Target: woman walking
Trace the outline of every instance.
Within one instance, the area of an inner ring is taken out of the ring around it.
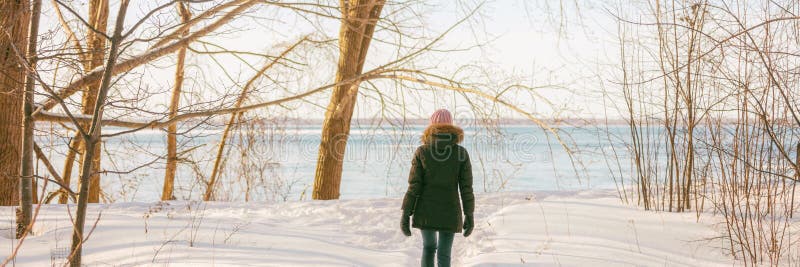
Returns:
[[[401,229],[406,236],[411,236],[410,225],[421,230],[423,241],[422,266],[433,266],[435,256],[440,267],[450,266],[451,251],[454,234],[463,232],[464,237],[468,237],[473,229],[474,194],[472,188],[472,175],[470,159],[466,149],[458,144],[463,140],[463,130],[453,124],[451,113],[445,109],[439,109],[432,114],[429,125],[422,135],[422,144],[417,149],[414,155],[409,176],[409,186],[403,201],[402,210]],[[464,217],[462,221],[462,207]]]

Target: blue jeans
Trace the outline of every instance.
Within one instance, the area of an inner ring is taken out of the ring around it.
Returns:
[[[433,230],[421,230],[423,239],[423,251],[421,263],[422,267],[434,267],[434,254],[436,256],[439,267],[450,267],[451,251],[454,237],[454,233],[450,232],[445,232]],[[438,233],[438,243],[436,236],[437,231]]]

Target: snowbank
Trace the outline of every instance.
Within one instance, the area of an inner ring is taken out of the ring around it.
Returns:
[[[201,202],[125,203],[105,205],[91,205],[87,225],[97,224],[84,249],[84,264],[91,266],[302,266],[417,266],[421,251],[421,239],[418,230],[408,239],[399,232],[400,199],[369,199],[365,200],[314,201],[282,203],[205,203]],[[714,238],[719,233],[706,223],[696,223],[694,213],[681,214],[648,212],[620,203],[613,192],[558,193],[538,192],[482,194],[476,197],[476,232],[468,238],[458,235],[453,248],[454,266],[502,266],[506,265],[567,266],[726,266],[736,264],[724,253],[722,239]],[[17,258],[16,266],[50,266],[52,256],[58,259],[71,238],[71,227],[66,205],[47,205],[42,208],[35,230],[36,234],[27,239]],[[0,239],[0,256],[6,258],[15,243],[7,229]],[[0,211],[4,218],[11,218],[13,213],[9,207]],[[10,228],[11,220],[4,222]]]

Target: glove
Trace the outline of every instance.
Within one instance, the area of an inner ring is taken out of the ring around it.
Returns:
[[[410,236],[412,235],[410,229],[410,215],[403,213],[401,220],[401,229],[404,235],[406,236]]]
[[[473,230],[474,226],[474,220],[472,215],[466,215],[465,218],[463,226],[464,232],[463,231],[463,236],[466,237],[470,236]]]

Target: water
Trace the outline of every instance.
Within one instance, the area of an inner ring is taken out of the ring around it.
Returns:
[[[627,157],[624,143],[628,129],[624,126],[596,126],[559,128],[559,133],[571,151],[567,152],[555,138],[537,126],[513,125],[490,129],[475,127],[465,127],[465,138],[462,144],[471,154],[474,176],[474,191],[479,192],[545,190],[615,189],[615,179],[629,176],[628,161],[616,162],[612,155],[616,152],[621,160]],[[217,192],[218,199],[243,201],[247,190],[249,200],[293,200],[310,198],[316,164],[321,127],[317,126],[299,125],[277,127],[273,125],[251,131],[253,135],[235,135],[228,141],[227,159]],[[352,128],[344,159],[340,198],[349,199],[401,196],[405,192],[411,156],[419,143],[419,137],[425,126],[421,125],[408,126],[404,128],[372,125],[357,125]],[[107,172],[103,174],[102,182],[105,195],[112,201],[154,201],[159,199],[164,176],[165,133],[156,129],[105,139],[102,166]],[[198,177],[205,179],[211,173],[222,127],[208,127],[179,138],[180,151],[190,151],[179,156],[183,159],[177,171],[175,195],[179,199],[200,199],[205,187]],[[37,142],[51,145],[51,159],[58,170],[62,167],[67,138],[42,137]],[[256,142],[249,145],[245,144],[249,137],[255,137]],[[107,128],[104,135],[121,129]],[[40,166],[39,173],[46,174],[45,166]],[[241,148],[246,148],[248,153],[242,157]]]

